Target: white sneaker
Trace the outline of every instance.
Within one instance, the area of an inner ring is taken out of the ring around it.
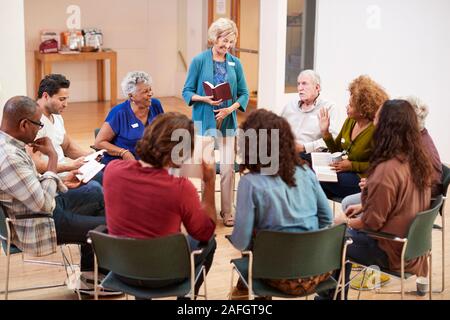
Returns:
[[[84,273],[82,273],[79,278],[78,280],[77,287],[76,287],[80,294],[88,295],[93,296],[95,295],[94,283],[94,279],[92,279]],[[99,286],[98,295],[101,296],[109,296],[122,295],[123,293],[124,292],[118,291],[117,291],[105,288],[100,285]],[[99,275],[99,282],[101,282],[105,277],[104,275],[100,274]]]

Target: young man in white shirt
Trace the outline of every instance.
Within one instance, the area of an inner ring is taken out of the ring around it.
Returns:
[[[41,122],[45,125],[39,132],[37,138],[46,137],[50,137],[58,156],[58,160],[57,173],[62,173],[73,170],[78,170],[84,163],[84,157],[92,152],[84,150],[66,133],[63,117],[60,115],[68,105],[70,81],[66,79],[63,75],[55,74],[49,74],[40,83],[37,102],[42,113]],[[46,157],[39,154],[34,154],[33,159],[40,173],[45,168],[48,160]]]
[[[319,151],[323,148],[326,148],[326,145],[322,138],[319,123],[318,117],[320,109],[326,108],[330,115],[330,131],[335,138],[339,134],[338,112],[337,108],[330,102],[320,97],[321,85],[320,77],[314,70],[305,70],[299,74],[297,81],[299,97],[293,100],[285,106],[281,116],[287,119],[290,124],[296,140],[297,151],[301,154],[302,158],[305,158],[310,161],[309,153]]]

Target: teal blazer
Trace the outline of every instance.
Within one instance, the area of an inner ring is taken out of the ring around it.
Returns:
[[[206,81],[213,83],[213,56],[210,48],[195,57],[190,66],[182,94],[185,101],[188,105],[193,107],[192,118],[195,123],[197,134],[204,136],[215,136],[216,126],[215,114],[212,106],[206,103],[191,101],[194,95],[206,96],[203,87],[203,82]],[[241,63],[239,59],[231,54],[226,55],[228,79],[232,90],[233,100],[227,101],[227,106],[231,106],[236,101],[240,103],[240,111],[245,112],[248,105],[249,95],[245,77]],[[236,111],[225,118],[222,123],[221,131],[223,136],[227,136],[234,135],[237,128],[237,118]]]

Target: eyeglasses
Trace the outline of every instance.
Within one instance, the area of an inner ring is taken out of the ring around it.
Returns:
[[[33,124],[40,127],[41,129],[45,126],[44,125],[41,121],[37,122],[27,118],[24,119],[27,120]]]

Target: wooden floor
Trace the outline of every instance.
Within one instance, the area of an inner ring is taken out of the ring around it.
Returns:
[[[68,134],[72,137],[81,145],[87,148],[93,143],[93,136],[94,128],[100,127],[109,109],[109,103],[71,103],[63,115]],[[207,279],[209,299],[227,299],[229,291],[231,275],[230,260],[239,256],[238,252],[232,247],[224,237],[232,232],[232,228],[226,228],[219,222],[216,232],[218,245],[215,255],[214,262]],[[43,285],[64,283],[66,276],[64,268],[53,266],[46,266],[23,263],[21,255],[14,255],[12,261],[10,289]],[[68,300],[77,299],[77,295],[65,286],[57,288],[11,293],[9,299],[23,299]],[[433,289],[441,289],[441,232],[435,230],[433,240]],[[186,107],[181,99],[170,97],[161,99],[165,111],[178,111],[190,116],[190,108]],[[384,299],[388,300],[399,299],[399,295],[379,294],[370,291],[362,293],[361,298],[369,300]],[[0,291],[2,291],[5,281],[5,272],[6,258],[2,252],[0,259]],[[447,248],[446,256],[446,279],[447,287],[450,287],[449,260],[450,262],[449,248]],[[450,289],[441,294],[433,294],[434,300],[450,299]],[[398,280],[393,280],[385,288],[389,290],[396,290],[400,287]],[[406,281],[406,290],[415,290],[415,278]],[[58,262],[62,260],[59,252],[45,259]],[[78,261],[77,246],[71,246],[71,251],[74,256],[74,260]],[[405,299],[421,300],[427,299],[413,295],[407,295]],[[358,291],[350,290],[350,299],[355,299]],[[217,194],[216,202],[220,207],[220,200]],[[447,217],[450,206],[447,205]],[[450,236],[447,231],[446,240]],[[124,299],[123,296],[117,299]]]

